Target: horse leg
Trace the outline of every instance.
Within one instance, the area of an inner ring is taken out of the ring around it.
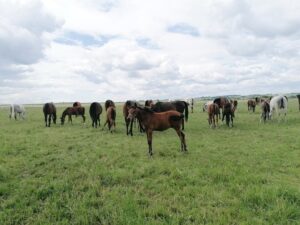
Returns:
[[[132,137],[133,135],[133,119],[131,119],[130,122],[130,129],[129,133],[130,133]]]
[[[82,115],[83,121],[84,124],[85,122],[85,117],[86,116]]]
[[[182,130],[184,130],[184,119],[182,119]]]
[[[47,114],[44,114],[45,124],[47,128]]]
[[[153,155],[152,148],[152,131],[150,130],[146,130],[147,135],[148,149],[149,155],[152,156]]]
[[[185,140],[185,136],[183,132],[179,129],[175,129],[178,136],[179,136],[181,144],[181,151],[187,151],[186,146]]]
[[[126,133],[128,136],[129,133],[129,129],[128,131],[129,125],[129,119],[127,118],[125,118],[126,129]]]

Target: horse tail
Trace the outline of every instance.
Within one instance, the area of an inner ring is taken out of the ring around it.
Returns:
[[[284,98],[283,96],[280,100],[280,107],[279,108],[281,109],[286,107],[283,106],[285,106],[284,102]]]
[[[180,116],[176,115],[171,115],[169,119],[171,120],[169,121],[179,121],[183,119],[184,117],[184,115],[182,114],[178,115]]]
[[[116,118],[116,112],[115,108],[112,108],[111,113],[111,117],[114,122]]]
[[[184,101],[185,109],[185,120],[187,123],[188,119],[188,112],[189,114],[188,107],[188,103]]]

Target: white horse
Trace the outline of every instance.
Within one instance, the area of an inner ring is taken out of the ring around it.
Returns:
[[[275,113],[276,113],[279,122],[279,119],[280,115],[284,115],[284,117],[283,119],[285,120],[287,112],[288,102],[287,97],[282,95],[278,95],[280,96],[276,96],[272,97],[271,101],[270,102],[270,111],[269,115],[271,119],[272,118],[272,114]]]
[[[9,117],[10,119],[14,117],[15,119],[16,121],[17,119],[17,113],[19,116],[19,118],[25,119],[25,109],[23,105],[13,104],[11,104],[10,107],[10,112]]]

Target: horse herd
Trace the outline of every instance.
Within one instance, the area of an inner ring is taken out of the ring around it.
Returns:
[[[155,103],[151,100],[147,100],[143,106],[139,102],[128,100],[123,104],[123,112],[126,128],[126,134],[133,136],[133,124],[138,122],[139,132],[146,132],[148,145],[149,155],[153,155],[152,148],[152,135],[153,131],[163,131],[172,127],[176,132],[181,142],[181,150],[187,152],[187,147],[185,139],[184,128],[184,122],[188,122],[189,104],[185,101],[157,102]],[[227,126],[233,126],[233,120],[238,103],[237,100],[231,100],[225,97],[220,97],[205,103],[203,106],[203,111],[207,111],[208,115],[208,122],[210,127],[215,128],[218,124],[218,120],[222,117],[222,121],[225,119]],[[266,122],[270,118],[274,112],[279,116],[281,113],[285,117],[287,112],[288,100],[286,96],[279,95],[269,99],[251,99],[247,101],[248,111],[255,111],[256,105],[260,104],[262,112],[260,121]],[[74,102],[72,107],[67,107],[63,112],[60,119],[61,125],[64,124],[66,116],[68,116],[68,122],[72,122],[72,116],[81,116],[84,123],[85,121],[85,109],[80,102]],[[103,127],[108,126],[109,131],[114,132],[116,125],[116,110],[115,103],[111,100],[107,100],[104,105],[106,113],[106,119]],[[57,113],[54,103],[46,103],[43,107],[44,118],[46,127],[50,127],[52,122],[56,125]],[[96,101],[90,104],[89,113],[92,120],[92,127],[97,128],[100,124],[100,116],[103,110],[101,104]],[[25,114],[25,110],[23,106],[14,104],[10,106],[10,118],[14,117],[17,120],[17,114],[24,119]],[[299,103],[299,111],[300,109],[300,95],[297,95]]]

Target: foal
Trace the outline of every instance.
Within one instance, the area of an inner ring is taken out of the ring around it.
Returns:
[[[218,118],[220,114],[220,111],[218,105],[215,103],[211,103],[213,104],[209,104],[207,108],[208,115],[209,119],[208,117],[208,122],[211,128],[215,128],[218,124]]]
[[[107,116],[106,121],[104,125],[105,128],[106,124],[108,124],[108,127],[111,132],[112,133],[116,126],[115,122],[116,116],[116,110],[114,106],[109,106],[107,109]],[[113,127],[113,130],[110,129]]]
[[[76,106],[78,107],[67,107],[63,112],[61,118],[61,125],[63,125],[65,121],[65,117],[68,116],[68,122],[70,122],[70,120],[72,125],[72,114],[73,115],[78,116],[76,115],[81,115],[83,119],[83,124],[85,121],[85,108],[80,106]]]
[[[141,122],[146,131],[148,144],[149,154],[151,156],[153,155],[152,148],[152,135],[153,131],[163,131],[169,128],[174,128],[179,137],[181,142],[181,150],[183,151],[187,151],[187,148],[185,139],[185,135],[181,130],[182,121],[184,117],[184,115],[175,110],[158,113],[157,113],[150,109],[146,107],[145,108],[137,107],[133,110],[131,110],[128,116],[130,118],[137,117]]]

